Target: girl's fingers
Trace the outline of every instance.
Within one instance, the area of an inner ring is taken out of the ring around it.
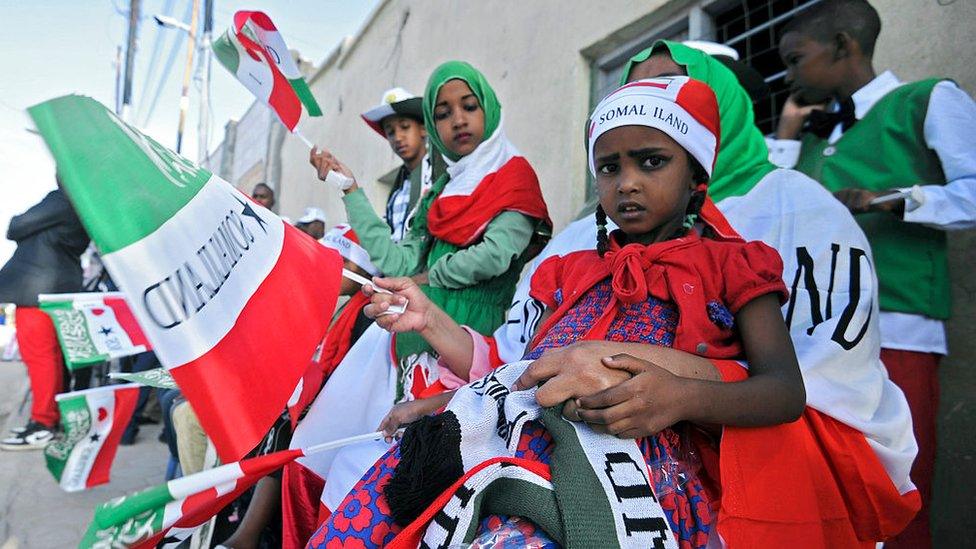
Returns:
[[[578,401],[581,409],[586,409],[593,410],[611,407],[627,401],[631,398],[631,393],[629,389],[630,379],[618,385],[609,388],[592,395],[579,398]]]
[[[536,392],[536,400],[539,405],[543,407],[551,407],[559,404],[574,396],[575,396],[576,387],[573,381],[567,376],[556,376],[545,382]],[[518,384],[524,383],[525,374],[529,372],[527,370],[517,382],[516,390],[521,390]],[[525,389],[534,385],[520,386]]]
[[[594,410],[584,408],[580,408],[577,413],[587,424],[610,425],[615,423],[632,417],[641,412],[633,400],[629,400],[620,404],[606,408]]]
[[[601,363],[610,368],[626,371],[634,375],[636,375],[644,371],[651,363],[637,358],[627,354],[618,354],[612,356],[603,358]]]
[[[544,356],[529,365],[515,383],[514,388],[517,391],[528,389],[534,387],[547,380],[557,375],[560,371],[560,365],[554,361],[550,360]],[[570,397],[567,395],[563,400]]]
[[[383,329],[387,331],[392,331],[395,325],[397,320],[399,319],[399,315],[395,314],[388,314],[384,315],[377,315],[375,318],[375,322]]]

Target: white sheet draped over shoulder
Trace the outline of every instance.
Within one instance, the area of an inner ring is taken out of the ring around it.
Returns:
[[[792,295],[784,309],[806,387],[808,405],[862,432],[901,494],[915,489],[908,475],[917,451],[908,405],[901,390],[890,381],[880,358],[880,335],[878,327],[877,281],[868,240],[847,210],[820,185],[798,171],[780,169],[767,174],[747,195],[728,198],[716,204],[744,239],[762,241],[778,250],[784,262],[783,278]],[[596,247],[595,217],[589,216],[570,224],[554,238],[530,266],[521,279],[505,323],[494,334],[502,362],[519,361],[536,328],[544,307],[529,296],[529,284],[536,267],[548,257]]]
[[[395,401],[397,372],[391,360],[391,334],[373,323],[351,348],[324,386],[295,431],[290,444],[290,448],[302,448],[329,441],[375,431]],[[389,448],[389,444],[374,441],[361,443],[335,450],[320,452],[296,460],[326,481],[322,502],[333,511],[370,466]]]

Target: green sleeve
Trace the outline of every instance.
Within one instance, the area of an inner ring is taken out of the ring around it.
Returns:
[[[409,231],[400,242],[393,242],[391,238],[391,230],[384,220],[378,216],[362,190],[360,189],[345,195],[343,199],[350,224],[356,234],[361,246],[368,252],[371,260],[386,276],[410,276],[416,274],[419,270],[427,248],[426,235],[418,235],[413,231]]]
[[[537,220],[517,212],[507,211],[498,215],[488,224],[481,242],[464,249],[443,255],[428,271],[430,286],[451,289],[465,288],[500,275],[508,271],[511,265],[527,248],[533,235]]]

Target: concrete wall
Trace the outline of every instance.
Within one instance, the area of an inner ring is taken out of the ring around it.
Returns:
[[[940,373],[942,394],[939,416],[938,451],[934,492],[936,496],[931,515],[936,547],[961,546],[960,541],[971,538],[976,525],[976,494],[972,490],[976,477],[976,363],[976,277],[976,231],[950,233],[950,262],[953,296],[953,318],[949,323],[949,356],[943,361]],[[972,30],[976,24],[976,0],[941,1],[895,0],[872,0],[882,17],[882,32],[876,55],[876,70],[891,68],[901,79],[910,80],[933,76],[950,77],[972,95],[976,90],[976,44],[972,40]]]
[[[268,144],[272,123],[277,124],[270,109],[262,103],[255,101],[240,119],[237,124],[236,138],[231,166],[231,177],[229,181],[238,188],[249,193],[254,184],[265,181],[269,151]]]

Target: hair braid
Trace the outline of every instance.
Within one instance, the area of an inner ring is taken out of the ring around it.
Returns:
[[[602,206],[598,204],[596,208],[597,240],[597,250],[600,257],[603,257],[609,249],[609,241],[607,229],[607,216]]]

